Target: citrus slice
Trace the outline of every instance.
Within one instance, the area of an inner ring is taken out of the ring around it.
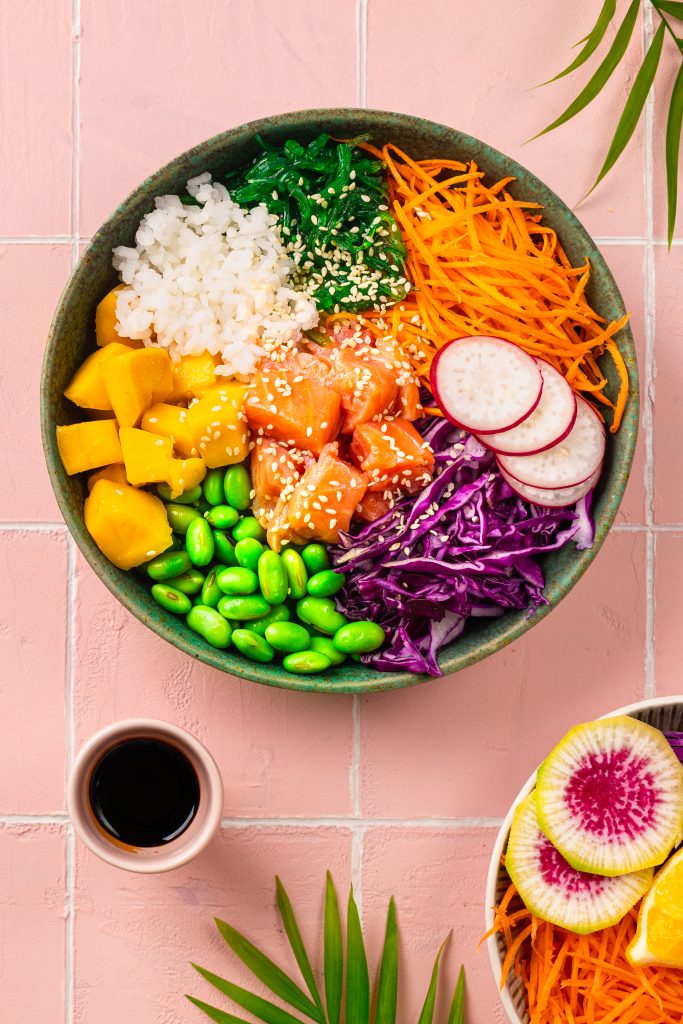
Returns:
[[[639,966],[653,964],[683,969],[683,850],[679,850],[656,874],[651,889],[641,904],[636,935],[626,951],[626,956],[632,964]]]

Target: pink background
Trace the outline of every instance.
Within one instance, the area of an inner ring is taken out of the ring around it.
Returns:
[[[475,949],[482,931],[485,869],[496,829],[519,785],[553,742],[572,724],[643,696],[681,692],[680,578],[683,572],[683,483],[679,456],[683,313],[677,291],[683,269],[683,233],[667,254],[661,156],[667,92],[677,65],[667,41],[658,87],[623,161],[578,213],[597,238],[633,314],[644,401],[638,456],[617,525],[588,575],[552,616],[507,650],[466,672],[409,691],[358,699],[284,693],[224,676],[195,663],[148,632],[113,600],[75,550],[52,498],[39,441],[37,379],[52,311],[83,242],[138,181],[183,149],[229,126],[287,108],[360,104],[409,112],[454,125],[513,155],[546,180],[571,206],[594,178],[629,87],[622,72],[578,120],[525,148],[521,143],[563,110],[588,75],[534,90],[570,59],[570,46],[588,31],[600,5],[530,0],[455,3],[451,0],[288,0],[165,0],[1,0],[0,31],[5,45],[0,74],[3,185],[0,197],[1,376],[0,401],[0,666],[0,1004],[6,1024],[39,1020],[55,1024],[183,1024],[203,1019],[182,993],[213,997],[188,961],[243,978],[213,932],[212,915],[226,917],[278,956],[282,951],[272,896],[276,871],[290,889],[307,937],[316,938],[325,868],[332,868],[342,893],[352,879],[376,962],[388,896],[396,895],[403,936],[401,1021],[415,1020],[437,944],[453,928],[445,969],[451,983],[460,960],[467,965],[470,1024],[498,1024],[503,1020],[485,953]],[[75,840],[64,811],[64,776],[79,744],[100,726],[128,715],[157,715],[192,730],[211,748],[225,777],[224,825],[214,845],[189,867],[163,877],[135,877],[101,864]],[[625,70],[632,81],[651,25],[637,27]]]

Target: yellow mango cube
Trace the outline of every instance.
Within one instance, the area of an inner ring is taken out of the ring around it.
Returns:
[[[96,482],[100,479],[105,479],[118,484],[128,484],[124,463],[119,463],[111,465],[99,470],[88,477],[87,483],[88,491],[92,490]]]
[[[169,473],[166,479],[173,498],[177,497],[181,494],[194,488],[204,479],[207,469],[206,465],[201,458],[190,458],[188,459],[171,459],[169,465]]]
[[[172,403],[185,402],[194,397],[198,397],[206,388],[216,384],[215,368],[217,363],[217,358],[206,352],[200,355],[180,357],[180,360],[171,364],[171,371],[173,379],[173,390],[167,400]]]
[[[189,407],[188,416],[199,452],[208,468],[215,468],[238,463],[244,460],[248,453],[248,428],[244,410],[246,386],[232,383],[227,383],[208,389],[203,396]]]
[[[112,419],[81,422],[72,425],[56,426],[56,436],[59,453],[66,471],[70,475],[124,461],[119,438],[119,433],[116,421]]]
[[[145,430],[161,436],[170,437],[177,452],[184,456],[197,456],[198,450],[189,418],[188,410],[179,406],[163,403],[157,403],[149,408],[142,417],[141,428]]]
[[[166,350],[158,348],[146,348],[139,350],[135,350],[106,361],[101,370],[109,400],[121,427],[136,427],[146,410],[155,403],[164,401],[171,392],[173,385],[170,368],[171,362]]]
[[[67,398],[79,407],[101,411],[111,411],[112,407],[106,390],[102,373],[102,367],[105,362],[114,357],[127,354],[130,350],[126,345],[117,342],[113,342],[105,347],[98,350],[86,358],[76,372],[64,393]]]
[[[117,320],[116,307],[118,293],[122,290],[123,284],[113,289],[101,300],[96,309],[95,321],[96,327],[96,342],[99,347],[103,347],[113,343],[125,344],[129,348],[141,348],[145,345],[143,341],[130,339],[121,336],[116,329]]]
[[[172,541],[172,533],[162,501],[148,492],[101,478],[95,484],[84,505],[85,525],[103,554],[118,567],[127,570],[148,561],[168,548]]]
[[[167,482],[170,474],[169,465],[173,457],[173,443],[170,438],[161,437],[147,431],[132,427],[120,427],[120,440],[128,483],[135,486],[141,486],[156,482]]]

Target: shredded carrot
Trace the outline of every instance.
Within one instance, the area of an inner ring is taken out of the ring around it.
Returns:
[[[628,397],[628,371],[614,338],[627,321],[628,315],[608,324],[593,310],[585,295],[590,273],[589,263],[573,268],[553,229],[540,223],[539,203],[514,199],[507,190],[511,177],[487,187],[476,164],[432,159],[415,161],[391,143],[380,150],[366,143],[362,146],[385,163],[389,173],[391,208],[407,247],[407,274],[415,289],[389,312],[375,311],[355,316],[377,338],[389,333],[397,338],[420,376],[427,382],[431,360],[440,347],[452,338],[477,333],[489,333],[511,340],[531,354],[542,357],[567,376],[574,389],[613,411],[611,429],[617,431]],[[614,404],[604,393],[607,381],[596,360],[607,350],[612,354],[620,380],[618,396]],[[331,315],[330,322],[349,318],[348,312]]]
[[[503,935],[506,951],[502,969],[501,989],[511,972],[522,981],[526,995],[531,1024],[683,1024],[683,971],[659,966],[635,967],[626,959],[625,950],[637,931],[638,907],[634,908],[617,924],[588,935],[578,935],[538,918],[525,908],[512,883],[496,911],[491,934]]]

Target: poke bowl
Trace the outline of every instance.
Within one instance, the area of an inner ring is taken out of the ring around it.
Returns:
[[[674,990],[679,991],[683,972],[683,961],[658,960],[654,952],[643,948],[645,906],[655,889],[658,876],[672,863],[681,860],[680,830],[667,845],[667,853],[651,858],[649,871],[618,877],[597,877],[598,883],[616,883],[626,878],[638,880],[640,875],[646,876],[638,890],[626,895],[624,904],[605,927],[572,924],[560,927],[536,907],[531,917],[535,927],[546,925],[557,944],[565,934],[577,944],[569,950],[561,978],[569,976],[564,991],[600,989],[600,975],[586,983],[585,971],[592,966],[588,957],[582,962],[577,952],[578,944],[584,940],[595,940],[592,956],[599,947],[608,983],[618,979],[612,1003],[588,1009],[580,1004],[570,1008],[577,1018],[584,1012],[605,1014],[594,1019],[637,1020],[674,1019],[665,1015],[670,1008],[658,1006],[656,992],[670,981]],[[507,1017],[512,1024],[530,1024],[528,975],[518,972],[519,956],[532,948],[522,933],[530,913],[504,864],[511,856],[510,840],[513,823],[524,819],[524,811],[539,778],[536,770],[521,788],[502,824],[492,850],[487,878],[485,904],[486,943],[495,983],[500,987],[500,998]],[[658,737],[665,736],[677,776],[676,783],[683,802],[683,775],[675,761],[683,761],[683,695],[639,701],[603,715],[594,725],[618,723],[625,716],[656,730]],[[534,1019],[541,1021],[560,1019],[552,1016],[553,1012],[562,1014],[561,1019],[571,1019],[567,1008],[551,1003],[557,996],[557,989],[548,984],[546,995],[548,1005],[541,1006],[537,996],[540,986],[534,990]],[[552,753],[558,752],[564,747],[564,770],[570,761],[565,742],[580,733],[584,725],[570,731]],[[639,1011],[635,998],[641,986],[654,1002]],[[508,937],[497,910],[507,904],[508,921],[514,922]],[[624,962],[623,951],[628,943],[637,941],[639,948],[633,952],[633,965],[628,959]],[[535,957],[546,939],[534,931]],[[612,940],[616,933],[623,941],[622,949],[613,951]],[[622,997],[627,1000],[621,1013],[614,1007]],[[546,819],[542,839],[544,846],[549,844]],[[516,862],[510,870],[516,877],[520,866]],[[554,949],[552,963],[558,963],[558,950]],[[671,978],[655,973],[661,969],[671,974]],[[606,779],[603,762],[602,786]],[[596,881],[596,876],[589,872],[588,878]],[[511,948],[518,942],[517,953]],[[507,955],[512,950],[512,961]]]
[[[40,386],[43,443],[51,481],[66,524],[94,572],[131,613],[178,649],[224,672],[273,686],[333,692],[361,692],[410,686],[470,666],[508,644],[546,616],[578,581],[605,540],[624,493],[636,444],[639,396],[635,349],[622,296],[599,250],[573,213],[534,175],[485,143],[444,126],[399,113],[333,108],[279,115],[226,131],[174,159],[142,183],[97,231],[75,267],[57,308],[47,343]],[[472,342],[485,399],[463,378],[480,426],[476,437],[455,393],[464,341]],[[238,538],[259,544],[268,557],[260,564],[233,555]],[[572,418],[549,408],[552,382],[571,396]],[[332,257],[320,235],[331,202],[338,218]],[[508,438],[539,430],[539,416],[547,443],[514,448]],[[249,498],[205,497],[209,487],[245,492]],[[232,268],[229,321],[221,266]],[[243,277],[244,259],[259,272],[266,263],[270,278]],[[385,368],[392,370],[388,399],[378,398]],[[299,593],[293,580],[304,561],[309,578]],[[580,434],[584,444],[577,467],[570,442]],[[433,220],[442,245],[423,240]],[[263,313],[262,288],[278,296]],[[563,428],[548,443],[553,414]],[[188,418],[196,432],[181,445]],[[207,573],[216,595],[206,598]],[[187,591],[170,586],[183,576]]]

